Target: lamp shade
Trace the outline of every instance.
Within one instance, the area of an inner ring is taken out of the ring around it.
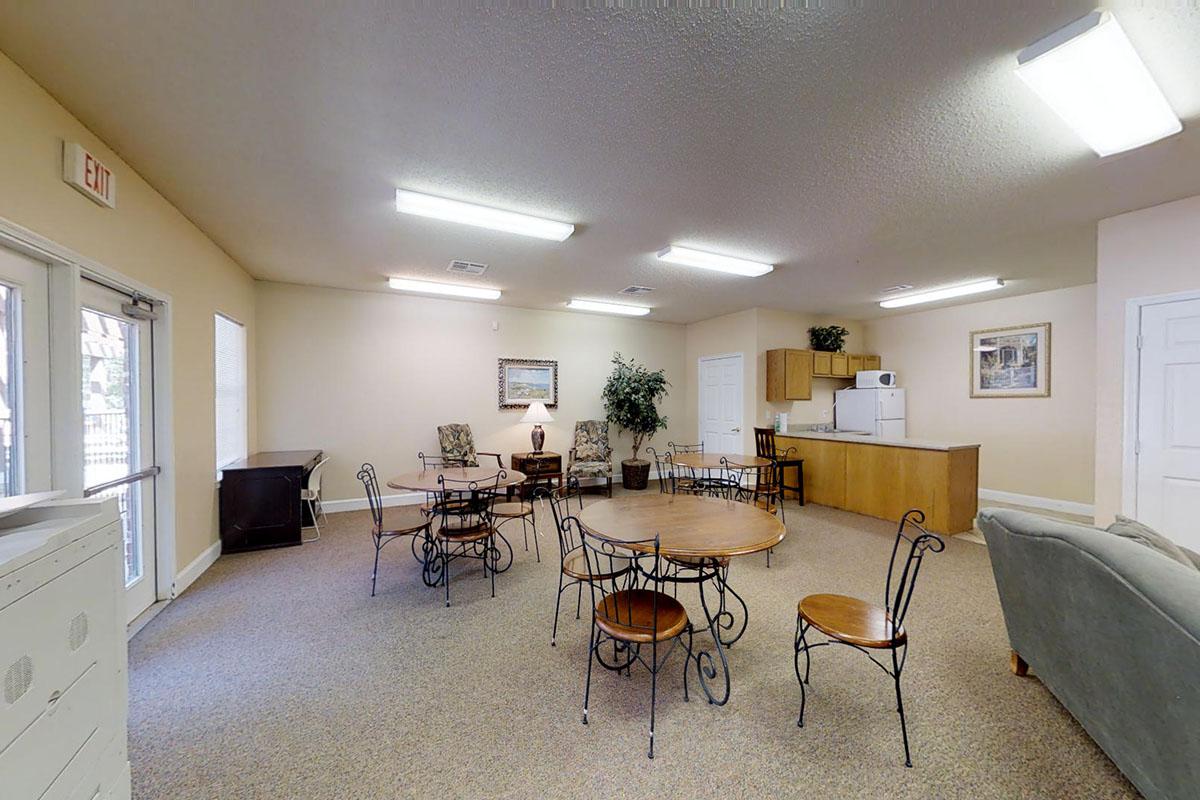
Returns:
[[[543,402],[539,401],[531,401],[526,411],[521,420],[522,423],[548,423],[554,421]]]

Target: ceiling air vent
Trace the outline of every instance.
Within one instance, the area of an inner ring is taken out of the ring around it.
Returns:
[[[448,272],[476,276],[484,274],[488,265],[481,263],[462,260],[452,260],[448,267]]]
[[[883,293],[890,293],[898,291],[903,291],[908,290],[914,288],[912,284],[899,284],[892,286],[888,287],[882,290]]]
[[[640,296],[654,291],[654,289],[650,287],[636,285],[632,285],[620,290],[619,293],[624,295],[633,296]]]

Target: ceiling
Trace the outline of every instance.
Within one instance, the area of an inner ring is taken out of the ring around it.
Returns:
[[[454,281],[445,266],[455,257],[491,265],[479,283],[503,289],[506,305],[559,309],[570,296],[611,301],[629,283],[651,286],[652,319],[684,323],[754,306],[859,317],[876,316],[883,288],[904,282],[922,288],[999,275],[1010,282],[1003,293],[1021,293],[1094,281],[1096,220],[1200,192],[1200,11],[1191,4],[1134,1],[1109,3],[1184,123],[1184,133],[1131,153],[1100,160],[1045,107],[1012,73],[1018,49],[1093,9],[1091,0],[858,4],[804,11],[636,10],[401,10],[391,3],[298,4],[287,0],[147,3],[111,0],[98,15],[91,0],[0,4],[0,47],[258,279],[384,291],[386,274]],[[395,213],[397,186],[577,223],[576,233],[563,244],[529,239]],[[653,253],[670,242],[777,264],[770,276],[750,280],[659,263]]]

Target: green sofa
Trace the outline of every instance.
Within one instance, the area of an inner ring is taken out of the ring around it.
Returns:
[[[1185,565],[1132,540],[1098,529],[1011,510],[983,509],[977,521],[986,539],[1012,648],[1069,711],[1143,795],[1151,799],[1200,799],[1200,569],[1200,556],[1186,551],[1194,565]]]

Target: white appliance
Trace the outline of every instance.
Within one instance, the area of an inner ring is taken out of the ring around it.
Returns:
[[[874,370],[860,370],[855,374],[856,382],[856,388],[863,389],[888,388],[896,388],[897,384],[896,373],[892,371]]]
[[[835,395],[835,412],[836,430],[862,432],[886,438],[901,439],[906,437],[906,423],[905,390],[893,388],[885,389],[852,388],[837,391]]]
[[[122,538],[116,499],[37,502],[45,496],[28,496],[0,499],[0,684],[0,797],[17,799],[126,800],[130,797],[130,769],[127,751],[127,715],[128,695]]]

